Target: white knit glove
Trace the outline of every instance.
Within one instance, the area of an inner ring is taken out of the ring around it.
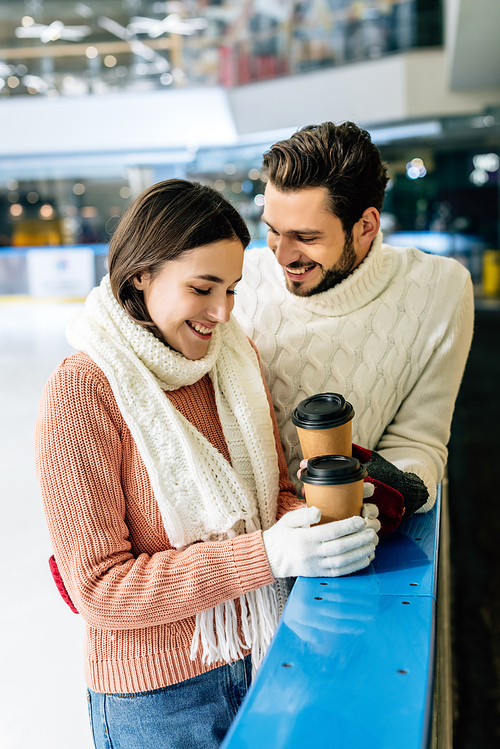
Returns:
[[[361,516],[367,520],[367,527],[373,528],[377,534],[380,530],[381,526],[381,522],[377,519],[379,514],[379,509],[377,505],[364,502],[362,507]],[[363,501],[374,495],[375,488],[373,484],[367,481],[365,481],[363,485]]]
[[[378,538],[375,527],[378,522],[375,518],[354,517],[321,525],[309,526],[318,522],[321,516],[321,510],[315,507],[305,507],[286,514],[271,528],[263,532],[263,540],[270,567],[275,578],[303,576],[304,577],[336,577],[354,572],[368,566],[373,557]]]

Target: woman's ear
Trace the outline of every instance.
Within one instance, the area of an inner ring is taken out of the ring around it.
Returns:
[[[149,274],[145,272],[139,272],[133,276],[131,280],[135,288],[138,290],[144,291],[149,279]]]

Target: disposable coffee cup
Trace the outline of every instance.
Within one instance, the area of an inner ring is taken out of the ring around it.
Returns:
[[[354,414],[354,407],[339,394],[327,392],[313,395],[300,402],[292,414],[292,422],[296,426],[302,450],[303,457],[308,459],[320,455],[352,455],[352,421]]]
[[[305,496],[307,505],[317,507],[322,511],[320,524],[360,515],[363,503],[363,480],[367,475],[366,469],[357,458],[340,455],[322,455],[310,459],[306,469],[301,470],[301,479],[304,483]]]

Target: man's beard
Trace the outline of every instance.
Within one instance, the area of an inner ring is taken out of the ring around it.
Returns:
[[[346,236],[346,238],[341,256],[336,264],[327,270],[323,270],[323,277],[316,286],[309,289],[302,290],[302,283],[291,281],[287,277],[286,282],[288,290],[293,294],[298,296],[309,297],[326,291],[337,285],[350,275],[356,264],[357,257],[355,253],[352,232]],[[290,267],[294,267],[293,262]]]

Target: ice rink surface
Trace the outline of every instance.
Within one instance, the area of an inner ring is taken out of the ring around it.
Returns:
[[[0,455],[2,519],[0,530],[3,563],[2,582],[2,603],[0,615],[2,643],[0,693],[0,749],[92,749],[93,745],[87,714],[83,659],[84,626],[81,617],[72,613],[60,597],[51,577],[47,560],[52,553],[34,466],[33,433],[41,396],[46,380],[62,359],[73,351],[64,337],[67,318],[80,305],[50,302],[42,303],[2,301],[0,305]]]

